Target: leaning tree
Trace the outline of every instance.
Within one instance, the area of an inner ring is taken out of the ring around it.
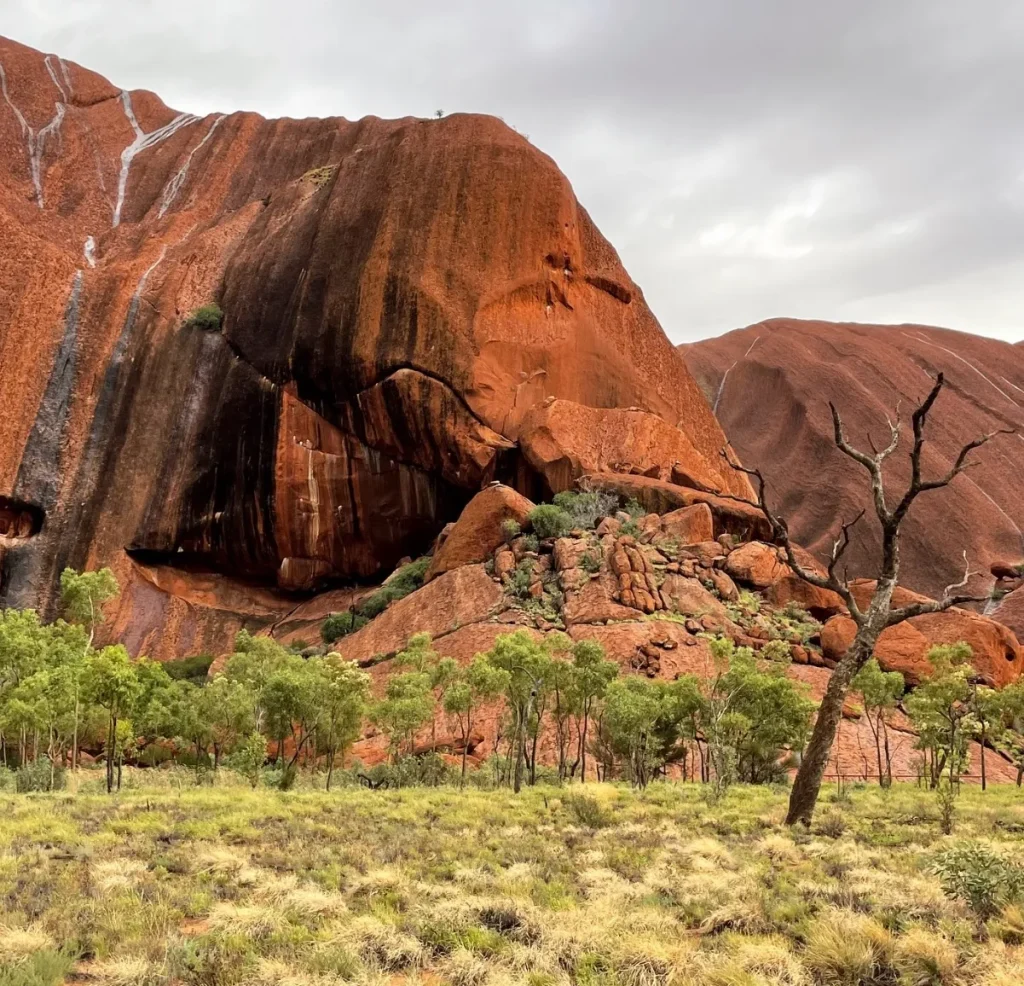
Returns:
[[[785,520],[774,512],[767,501],[765,479],[760,469],[744,467],[723,451],[728,464],[754,481],[757,499],[726,496],[757,508],[769,523],[774,541],[783,548],[789,566],[800,579],[814,586],[835,592],[843,600],[856,626],[855,638],[832,673],[791,792],[786,824],[811,821],[851,680],[871,657],[879,636],[887,628],[924,614],[940,612],[965,602],[980,602],[986,598],[960,592],[973,574],[967,564],[962,580],[946,587],[940,599],[915,602],[893,609],[891,603],[899,572],[900,527],[917,497],[924,492],[944,488],[969,465],[969,454],[999,434],[1013,433],[1006,429],[991,432],[962,446],[952,467],[941,477],[927,481],[922,475],[921,462],[927,417],[945,383],[940,372],[928,395],[912,414],[913,446],[910,452],[911,478],[905,490],[892,507],[884,487],[883,465],[899,446],[902,426],[897,407],[896,422],[887,419],[891,441],[879,451],[872,442],[870,455],[849,444],[839,412],[830,401],[836,447],[861,466],[869,473],[874,511],[881,528],[881,559],[870,603],[862,609],[853,594],[847,574],[838,575],[839,565],[851,541],[851,531],[864,515],[864,510],[850,522],[843,522],[832,547],[826,574],[808,569],[797,559]]]

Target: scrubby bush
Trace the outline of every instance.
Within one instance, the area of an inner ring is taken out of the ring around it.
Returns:
[[[223,323],[224,313],[217,303],[208,303],[198,308],[190,314],[185,323],[186,327],[199,329],[205,331],[218,331]]]
[[[352,611],[337,613],[332,613],[324,622],[321,628],[321,637],[325,644],[332,644],[337,640],[365,626],[368,621],[367,617]]]
[[[65,769],[53,763],[45,756],[41,756],[36,759],[19,767],[15,773],[15,784],[17,792],[21,793],[62,790],[66,785]]]
[[[565,510],[554,504],[541,504],[531,510],[528,518],[535,534],[542,539],[565,536],[573,527],[573,519]]]
[[[430,562],[429,556],[423,556],[399,569],[375,592],[361,602],[356,608],[356,614],[366,621],[371,620],[382,613],[390,603],[403,598],[422,586],[424,577]]]
[[[978,917],[984,920],[994,916],[1007,904],[1024,902],[1024,866],[1008,860],[981,842],[960,842],[939,854],[934,863],[934,868],[948,897],[964,901]]]
[[[179,659],[163,662],[163,668],[172,680],[185,681],[190,681],[196,684],[205,684],[214,655],[206,654],[200,654]]]
[[[615,495],[604,492],[586,492],[564,491],[555,495],[553,499],[554,504],[566,512],[572,520],[573,526],[585,529],[593,529],[600,520],[614,511],[618,501]]]
[[[501,532],[507,543],[510,542],[520,535],[521,531],[521,525],[513,518],[506,518],[501,525]]]
[[[593,796],[582,793],[570,793],[563,799],[563,803],[570,813],[577,824],[592,829],[603,828],[609,824],[610,820],[598,800]]]

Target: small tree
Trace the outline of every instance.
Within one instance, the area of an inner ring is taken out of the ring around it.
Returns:
[[[114,764],[118,746],[118,724],[124,718],[130,718],[134,704],[141,693],[142,686],[133,663],[126,649],[121,645],[111,645],[89,655],[83,677],[83,692],[87,699],[102,708],[107,718],[107,730],[105,746],[107,792],[111,794],[114,784]]]
[[[490,663],[485,655],[478,654],[446,691],[443,700],[444,710],[456,718],[462,742],[462,756],[460,785],[464,785],[466,775],[468,748],[472,731],[474,714],[482,704],[495,699],[507,690],[509,683],[509,672]]]
[[[972,653],[970,646],[962,642],[957,644],[934,646],[927,653],[934,670],[932,675],[915,689],[905,702],[906,710],[918,734],[917,745],[923,752],[931,788],[938,788],[944,774],[948,776],[949,788],[954,791],[958,788],[961,776],[968,765],[968,744],[976,726],[970,702],[972,692],[970,660]]]
[[[581,783],[586,781],[588,735],[590,724],[597,706],[604,698],[610,685],[618,675],[619,669],[615,662],[606,659],[604,648],[595,641],[583,640],[573,644],[570,686],[571,707],[575,718],[578,742],[576,760],[570,768],[570,776],[574,776],[578,765]]]
[[[87,640],[82,650],[81,657],[82,662],[92,647],[96,630],[102,621],[102,608],[105,603],[118,595],[120,588],[116,578],[110,568],[103,568],[97,571],[79,573],[70,568],[64,568],[60,578],[61,595],[65,613],[70,621],[84,626],[87,631]],[[74,725],[72,741],[72,770],[78,769],[78,738],[80,714],[80,703],[81,673],[85,667],[80,661],[75,669],[79,672],[72,677],[74,704]]]
[[[975,677],[972,681],[972,692],[970,698],[970,705],[977,731],[980,753],[981,786],[983,791],[987,789],[987,771],[986,750],[988,743],[999,741],[1005,729],[1004,719],[1006,712],[1006,704],[1002,692],[992,688],[980,685]]]
[[[1005,727],[1002,734],[1003,741],[1002,746],[1017,767],[1016,786],[1020,788],[1024,779],[1024,679],[1020,679],[1001,692]]]
[[[606,735],[606,744],[611,753],[621,758],[626,766],[627,775],[634,786],[644,789],[662,765],[659,755],[659,744],[653,739],[656,726],[665,713],[665,683],[637,676],[629,676],[610,683],[607,688],[602,719],[602,728]]]
[[[874,739],[879,783],[884,789],[892,785],[892,759],[886,719],[886,714],[895,708],[905,691],[905,680],[899,671],[884,672],[876,659],[872,657],[852,679],[851,687],[861,694],[865,715]]]
[[[387,684],[384,698],[371,709],[370,720],[389,738],[389,755],[395,761],[404,741],[410,755],[415,751],[415,733],[433,719],[435,706],[429,673],[425,671],[410,671],[392,677]]]
[[[343,660],[339,654],[332,653],[316,663],[314,670],[316,676],[315,699],[319,710],[318,731],[326,754],[328,770],[325,788],[330,791],[337,756],[344,753],[358,737],[369,694],[369,675],[359,669],[355,663]]]
[[[550,637],[547,643],[539,643],[525,629],[499,636],[487,657],[493,666],[507,672],[506,698],[510,722],[513,790],[517,793],[521,790],[525,765],[529,764],[531,784],[535,779],[536,749],[541,729],[552,676],[552,660],[550,647],[557,645]]]
[[[923,614],[940,612],[964,602],[983,600],[971,594],[961,592],[973,574],[967,565],[963,578],[947,587],[940,599],[914,602],[893,609],[891,604],[899,573],[900,528],[918,495],[946,487],[968,466],[970,454],[997,435],[1011,433],[1004,429],[987,434],[963,446],[947,473],[928,481],[921,474],[927,417],[945,383],[941,372],[926,398],[912,413],[913,445],[910,452],[911,479],[907,487],[891,506],[885,487],[883,466],[901,443],[901,420],[889,421],[890,441],[880,452],[873,447],[870,454],[854,447],[847,439],[838,409],[830,403],[835,443],[839,450],[866,470],[870,478],[873,506],[881,531],[881,558],[872,596],[866,610],[858,604],[847,578],[838,574],[841,561],[850,543],[852,530],[865,513],[842,525],[834,542],[825,574],[810,570],[797,558],[786,523],[769,505],[765,480],[761,470],[742,467],[724,449],[722,454],[733,468],[754,480],[756,499],[720,494],[758,508],[769,523],[772,539],[783,548],[789,568],[804,582],[839,594],[856,626],[855,638],[832,673],[792,789],[786,823],[810,823],[841,718],[844,701],[854,676],[871,657],[883,630]]]

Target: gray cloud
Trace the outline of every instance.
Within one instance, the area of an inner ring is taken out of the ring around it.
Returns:
[[[679,341],[715,334],[773,315],[930,323],[1017,340],[1024,338],[1024,6],[1016,0],[863,0],[858,5],[829,0],[604,0],[436,1],[262,0],[4,0],[3,32],[24,43],[74,59],[127,88],[151,88],[173,107],[194,111],[250,109],[269,115],[428,115],[436,109],[487,112],[500,116],[556,159],[646,295],[670,336]]]

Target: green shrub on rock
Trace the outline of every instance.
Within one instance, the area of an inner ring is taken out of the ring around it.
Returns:
[[[565,536],[573,527],[573,519],[565,510],[554,504],[542,504],[533,508],[528,515],[528,519],[536,535],[542,539]]]
[[[194,310],[184,323],[186,327],[199,329],[205,331],[218,331],[223,323],[224,313],[217,303],[209,303]]]

